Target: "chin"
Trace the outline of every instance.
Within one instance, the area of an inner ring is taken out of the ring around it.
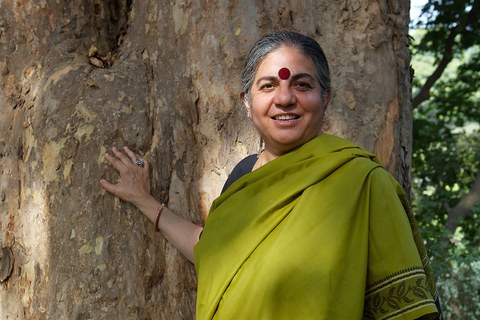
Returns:
[[[309,140],[304,141],[300,141],[296,140],[294,141],[280,141],[276,143],[277,147],[277,150],[282,151],[279,153],[285,154],[302,145]]]
[[[285,146],[285,148],[289,149],[293,149],[300,146],[314,138],[316,135],[313,136],[303,137],[298,137],[294,138],[290,137],[285,137],[281,139],[276,140],[278,146]]]

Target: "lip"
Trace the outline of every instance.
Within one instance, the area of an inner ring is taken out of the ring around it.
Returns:
[[[296,114],[290,113],[281,113],[283,114],[278,114],[271,117],[271,119],[275,121],[288,122],[294,121],[300,119],[301,116]]]
[[[301,116],[297,114],[287,113],[283,114],[278,114],[274,116],[270,117],[276,127],[281,128],[289,128],[293,127],[297,125],[301,118]]]

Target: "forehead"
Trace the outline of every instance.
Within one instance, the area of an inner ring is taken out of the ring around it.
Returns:
[[[308,56],[307,56],[297,48],[285,47],[281,47],[267,54],[258,66],[255,77],[259,77],[267,75],[274,76],[278,75],[279,70],[286,68],[293,74],[300,73],[308,73],[314,76],[315,72],[314,66]]]

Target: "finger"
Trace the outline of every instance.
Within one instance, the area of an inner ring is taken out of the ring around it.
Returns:
[[[126,169],[126,168],[125,164],[116,157],[106,153],[105,156],[106,160],[118,171],[120,172],[124,172]]]
[[[132,163],[128,157],[123,153],[119,151],[119,150],[114,147],[113,146],[112,151],[117,158],[126,166],[130,166]]]
[[[147,160],[146,159],[142,159],[144,160],[144,164],[143,168],[145,169],[148,174],[149,171],[149,164]]]
[[[113,184],[109,182],[104,179],[102,179],[101,178],[100,183],[102,187],[102,188],[109,192],[113,194],[116,194],[116,185]]]
[[[126,154],[127,154],[130,159],[133,164],[135,160],[135,159],[140,156],[137,155],[127,147],[125,145],[124,150]]]
[[[147,160],[140,156],[136,154],[131,150],[127,147],[125,145],[124,150],[125,152],[134,164],[135,164],[135,160],[138,158],[142,159],[144,163],[142,167],[148,170],[148,164]]]

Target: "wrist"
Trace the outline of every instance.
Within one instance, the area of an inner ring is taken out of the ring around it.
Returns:
[[[155,229],[158,233],[160,230],[160,228],[159,223],[161,215],[163,212],[165,208],[165,205],[162,203],[157,212],[154,225],[155,227]]]
[[[150,194],[148,194],[146,193],[141,196],[137,196],[136,198],[130,202],[142,212],[150,206],[155,202],[159,202]]]
[[[142,199],[138,198],[134,203],[132,202],[148,219],[154,223],[156,222],[157,217],[157,213],[159,210],[159,208],[164,205],[161,203],[152,196],[150,195],[146,196],[141,198]]]

